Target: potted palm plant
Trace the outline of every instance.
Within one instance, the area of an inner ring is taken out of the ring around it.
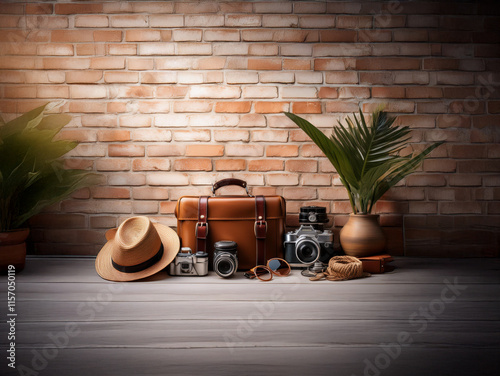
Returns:
[[[77,142],[65,140],[55,140],[54,138],[65,125],[71,120],[71,116],[60,114],[46,114],[53,106],[46,104],[6,123],[0,118],[0,270],[4,273],[9,265],[14,265],[17,271],[21,271],[25,264],[26,246],[25,241],[29,233],[26,223],[33,216],[47,206],[64,199],[77,189],[90,184],[92,175],[88,171],[64,168],[63,161],[59,158],[77,146]]]
[[[292,113],[286,113],[286,116],[296,123],[312,140],[320,149],[334,166],[342,183],[346,188],[352,209],[352,213],[340,234],[340,242],[345,254],[358,257],[367,256],[379,253],[385,249],[386,240],[378,222],[378,215],[372,214],[375,203],[392,187],[415,170],[429,153],[443,142],[438,142],[431,145],[421,152],[404,156],[400,155],[400,151],[408,146],[410,129],[406,126],[394,126],[395,118],[388,115],[384,110],[380,108],[372,113],[371,124],[367,125],[366,119],[360,109],[358,118],[354,113],[353,118],[347,117],[345,127],[339,120],[339,127],[334,127],[332,136],[329,138],[308,121]]]

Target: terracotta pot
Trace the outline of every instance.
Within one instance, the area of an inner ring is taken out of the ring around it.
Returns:
[[[4,232],[0,232],[0,273],[6,273],[9,265],[14,265],[16,272],[20,271],[25,267],[26,251],[26,244],[25,242],[29,234],[29,229],[25,228],[26,229],[21,229]]]
[[[350,256],[359,257],[363,257],[381,253],[386,248],[386,239],[378,221],[380,215],[365,214],[350,214],[349,219],[340,232],[340,243],[345,253]]]

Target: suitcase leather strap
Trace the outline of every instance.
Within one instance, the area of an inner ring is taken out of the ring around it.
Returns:
[[[199,198],[198,211],[198,221],[196,224],[195,232],[196,234],[196,252],[199,251],[206,252],[206,241],[208,233],[208,221],[207,223],[208,215],[208,196],[203,196]]]
[[[256,219],[254,227],[254,231],[256,238],[256,265],[265,265],[266,261],[266,240],[267,230],[266,213],[265,200],[264,196],[255,196],[255,205]]]

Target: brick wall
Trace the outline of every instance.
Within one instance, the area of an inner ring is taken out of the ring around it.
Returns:
[[[86,168],[103,174],[102,184],[76,193],[72,198],[50,208],[32,221],[33,254],[96,254],[104,242],[104,231],[131,215],[147,215],[175,227],[174,206],[179,196],[209,194],[211,183],[226,176],[245,179],[257,194],[282,194],[288,202],[288,225],[296,226],[298,208],[306,203],[327,206],[337,233],[350,211],[345,192],[328,161],[297,127],[282,115],[282,111],[294,111],[329,133],[332,125],[359,107],[368,112],[381,103],[413,130],[413,150],[436,140],[447,140],[418,171],[392,190],[377,205],[392,254],[447,256],[498,256],[500,216],[500,123],[499,69],[500,13],[494,3],[457,2],[225,1],[137,1],[27,2],[0,2],[0,109],[8,118],[48,101],[63,100],[61,111],[73,115],[73,122],[62,132],[63,137],[82,142],[69,156],[67,166]]]

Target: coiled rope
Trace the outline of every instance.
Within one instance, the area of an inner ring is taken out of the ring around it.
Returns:
[[[351,256],[333,256],[329,261],[328,266],[325,271],[315,274],[317,275],[310,278],[308,278],[312,281],[320,280],[324,278],[331,281],[339,281],[352,279],[366,277],[371,275],[368,273],[364,273],[362,263],[359,259]]]

